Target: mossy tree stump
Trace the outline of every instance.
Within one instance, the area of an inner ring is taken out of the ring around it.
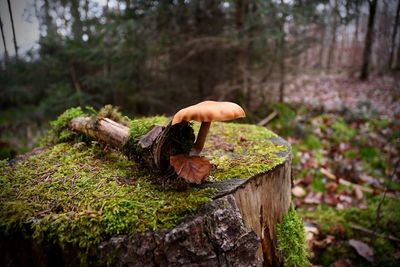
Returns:
[[[277,249],[276,228],[288,211],[291,201],[291,151],[288,143],[265,128],[250,125],[227,123],[214,123],[203,153],[214,166],[205,183],[193,186],[182,191],[166,190],[153,182],[158,176],[141,169],[139,165],[125,158],[116,151],[105,150],[98,145],[79,143],[63,143],[37,150],[0,168],[1,181],[4,185],[1,194],[0,225],[1,235],[0,248],[5,254],[0,263],[7,266],[31,264],[38,265],[76,265],[80,264],[124,266],[279,266],[283,264],[283,255]],[[167,123],[167,119],[158,117],[157,122]],[[141,121],[148,125],[152,118]]]

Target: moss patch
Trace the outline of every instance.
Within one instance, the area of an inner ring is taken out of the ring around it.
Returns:
[[[193,188],[184,192],[164,191],[149,181],[154,178],[138,170],[134,164],[117,152],[109,151],[105,152],[97,143],[88,146],[83,143],[72,144],[62,143],[46,149],[40,153],[20,162],[11,167],[2,162],[0,172],[1,198],[0,213],[0,228],[2,234],[7,234],[17,231],[27,231],[37,238],[44,238],[62,243],[70,243],[85,248],[98,243],[105,237],[117,234],[128,234],[139,233],[160,228],[168,228],[173,226],[186,215],[191,214],[196,211],[200,204],[210,201],[210,190],[205,189],[199,190]]]
[[[277,233],[278,243],[277,247],[280,252],[283,253],[284,265],[286,267],[299,267],[310,266],[310,263],[308,259],[307,246],[305,240],[305,233],[303,224],[302,220],[296,212],[293,207],[290,207],[289,212],[285,215],[282,223],[277,225]]]
[[[133,158],[141,153],[141,148],[138,142],[141,136],[149,132],[154,125],[164,125],[168,123],[168,119],[163,116],[156,116],[152,117],[147,117],[136,119],[130,121],[130,134],[129,139],[125,141],[123,148],[123,153],[129,157],[129,158]]]
[[[287,153],[290,148],[286,145],[277,144],[272,141],[278,136],[265,128],[253,125],[229,123],[213,123],[202,154],[208,158],[216,167],[211,173],[209,177],[209,181],[219,181],[234,178],[242,178],[246,179],[260,173],[268,171],[285,161],[286,157],[281,155]]]

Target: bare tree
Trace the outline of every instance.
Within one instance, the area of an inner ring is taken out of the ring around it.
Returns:
[[[374,26],[377,3],[377,0],[370,0],[368,1],[369,5],[369,12],[368,23],[367,32],[365,40],[365,45],[363,53],[363,60],[361,70],[360,79],[365,81],[368,77],[369,73],[369,64],[374,36]]]
[[[16,58],[18,58],[18,48],[16,38],[14,23],[12,12],[10,0],[7,0],[9,12],[11,21],[13,36],[14,47],[15,49]]]
[[[241,98],[245,98],[248,94],[248,74],[247,70],[248,62],[248,55],[243,41],[238,50],[237,55],[237,70],[236,68],[237,76],[237,84],[242,90]],[[236,29],[239,35],[243,38],[244,32],[244,26],[245,22],[249,9],[249,5],[248,0],[236,0],[236,12],[235,17]],[[242,104],[246,104],[244,100]],[[249,99],[246,100],[249,101]]]
[[[336,0],[334,1],[334,5],[332,8],[332,15],[333,19],[331,35],[332,38],[329,47],[327,63],[327,68],[329,72],[330,69],[332,64],[333,54],[335,49],[336,43],[337,34],[338,22],[338,0]]]
[[[285,24],[287,15],[285,11],[283,11],[282,14],[280,21],[280,32],[281,36],[279,41],[280,45],[279,70],[279,100],[282,104],[284,101],[285,79],[286,70],[285,65],[286,44]],[[284,5],[284,1],[282,0],[280,1],[282,8]]]
[[[7,62],[9,58],[8,53],[7,47],[6,44],[4,32],[3,28],[3,24],[0,16],[0,26],[2,38],[5,51],[4,53],[5,61]]]
[[[395,21],[393,29],[392,37],[392,41],[390,53],[388,65],[389,69],[391,69],[393,64],[393,59],[396,42],[396,39],[398,27],[399,22],[400,8],[400,0],[398,2],[396,14]]]

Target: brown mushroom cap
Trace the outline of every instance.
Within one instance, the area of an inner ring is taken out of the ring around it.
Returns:
[[[232,120],[245,117],[245,113],[243,109],[238,105],[234,103],[230,102],[205,101],[199,103],[180,110],[174,116],[172,121],[172,125],[179,123],[183,121],[189,121],[194,120],[200,122],[225,121]]]

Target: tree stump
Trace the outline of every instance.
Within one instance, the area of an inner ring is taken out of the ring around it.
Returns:
[[[111,156],[106,155],[104,160],[87,152],[89,148],[74,144],[61,144],[54,147],[40,149],[0,168],[0,173],[7,189],[2,189],[0,221],[0,249],[5,255],[0,261],[1,266],[22,266],[26,265],[45,266],[105,265],[122,266],[283,266],[282,256],[277,250],[276,226],[288,211],[291,201],[291,149],[288,143],[265,128],[249,125],[226,123],[213,123],[203,153],[214,166],[205,184],[191,186],[190,192],[209,192],[207,203],[181,210],[171,215],[172,224],[164,223],[164,217],[154,217],[153,226],[146,220],[153,215],[143,205],[152,205],[152,197],[162,194],[166,196],[161,205],[151,210],[156,214],[168,214],[178,204],[197,202],[184,192],[162,192],[157,186],[147,185],[147,178],[131,177],[144,171],[138,169],[138,164],[113,161]],[[121,169],[106,178],[101,178],[102,169],[97,170],[100,163],[106,168],[111,163]],[[39,162],[61,162],[62,157],[71,157],[72,162],[44,168]],[[43,190],[51,190],[51,196],[31,195],[32,188]],[[104,137],[118,148],[122,134],[116,138]],[[145,196],[135,199],[133,194],[141,192],[144,186],[147,191]],[[182,199],[177,203],[169,205],[174,199],[170,194],[178,194]],[[114,125],[117,132],[124,133],[127,129]],[[89,178],[98,180],[93,188]],[[65,203],[57,195],[67,196]],[[77,227],[81,229],[73,235],[67,231],[75,231]],[[99,233],[94,236],[86,237],[87,233]],[[127,216],[132,209],[139,212]],[[125,163],[130,171],[123,171]],[[28,174],[18,177],[26,169]],[[108,190],[109,187],[116,188],[117,192]],[[28,185],[32,187],[30,192],[26,192]],[[119,190],[129,193],[119,195]]]

